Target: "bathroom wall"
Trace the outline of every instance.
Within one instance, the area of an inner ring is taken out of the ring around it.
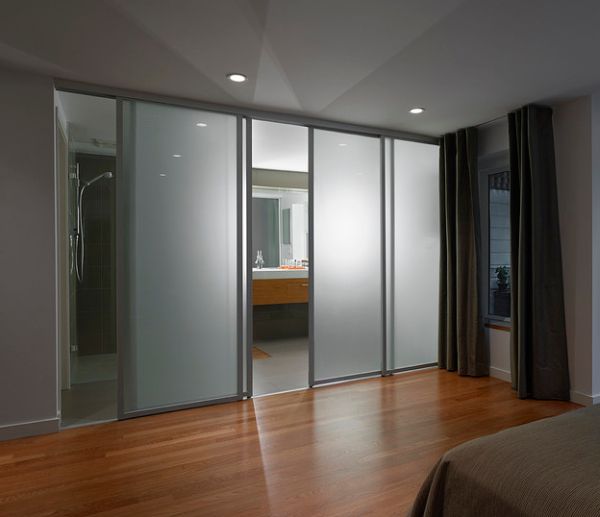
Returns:
[[[101,180],[86,188],[83,202],[84,210],[83,214],[85,230],[85,261],[83,282],[76,284],[76,341],[79,355],[116,353],[114,264],[113,257],[114,246],[115,182],[114,178]],[[77,153],[74,161],[80,165],[80,181],[87,181],[107,171],[115,172],[116,161],[114,157],[107,156]]]

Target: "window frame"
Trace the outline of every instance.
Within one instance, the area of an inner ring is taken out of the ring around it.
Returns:
[[[479,158],[478,172],[479,182],[481,241],[481,278],[483,283],[481,291],[483,295],[481,301],[481,310],[486,322],[490,322],[504,324],[509,327],[511,322],[511,317],[506,317],[495,315],[490,313],[490,286],[489,273],[490,243],[489,220],[489,182],[490,176],[500,173],[506,172],[510,173],[508,149]]]

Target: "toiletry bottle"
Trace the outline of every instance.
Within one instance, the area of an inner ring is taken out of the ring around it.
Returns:
[[[256,266],[258,269],[262,269],[264,266],[264,261],[263,257],[262,250],[257,250],[257,257],[255,262]]]

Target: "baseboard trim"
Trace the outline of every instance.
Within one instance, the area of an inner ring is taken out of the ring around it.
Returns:
[[[575,390],[570,390],[570,399],[571,401],[584,406],[589,406],[597,404],[600,404],[600,394],[591,395],[580,392]],[[510,371],[495,367],[490,367],[490,376],[507,382],[511,382],[511,373]]]
[[[6,425],[0,427],[0,441],[10,440],[25,437],[51,433],[58,432],[60,427],[60,423],[59,418],[52,418],[50,419]]]
[[[600,403],[600,394],[591,395],[580,392],[575,390],[570,390],[570,399],[571,401],[582,405],[587,406],[595,405]]]
[[[490,376],[507,382],[511,382],[511,372],[507,370],[502,369],[495,367],[490,367]]]

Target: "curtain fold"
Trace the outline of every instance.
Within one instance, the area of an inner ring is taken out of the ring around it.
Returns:
[[[477,163],[477,130],[472,127],[442,137],[440,144],[440,226],[441,234],[438,361],[438,367],[457,372],[461,375],[480,376],[489,374],[489,351],[484,339],[483,322],[480,306],[480,238]]]
[[[552,110],[548,107],[529,105],[509,114],[509,137],[511,180],[511,280],[512,305],[511,360],[512,383],[520,398],[528,398],[569,400],[569,383],[560,240],[552,115]]]

